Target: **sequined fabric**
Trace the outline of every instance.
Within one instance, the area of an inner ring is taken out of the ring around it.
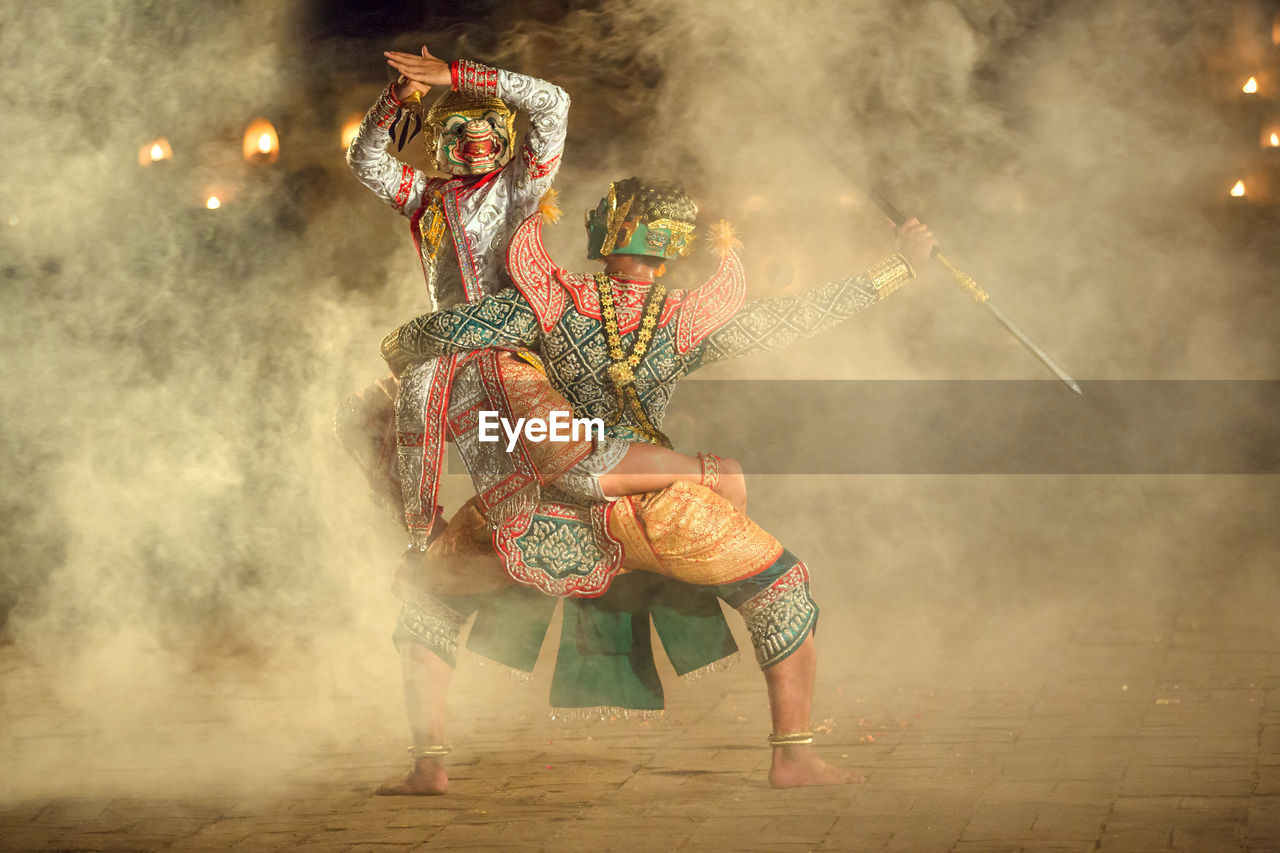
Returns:
[[[428,649],[436,654],[451,667],[456,666],[459,633],[467,617],[450,608],[437,598],[426,593],[415,593],[403,602],[398,619],[394,637],[397,642],[411,641]]]
[[[524,245],[539,226],[531,219],[512,240],[512,253],[525,267],[511,269],[516,286],[475,303],[415,319],[384,338],[382,353],[393,367],[458,352],[496,346],[528,347],[539,353],[551,384],[568,400],[578,417],[600,417],[609,425],[608,436],[619,440],[644,441],[646,434],[628,410],[620,411],[608,371],[611,363],[598,302],[589,299],[585,277],[552,266],[540,247]],[[799,297],[758,300],[730,312],[733,296],[695,292],[668,295],[666,300],[683,299],[677,311],[662,310],[648,350],[632,373],[640,407],[651,423],[660,429],[675,386],[689,372],[716,360],[779,348],[803,335],[815,334],[875,303],[892,289],[896,274],[877,266],[874,281],[870,272],[823,285]],[[507,526],[494,541],[514,578],[558,595],[599,596],[622,566],[601,563],[615,548],[635,551],[629,560],[650,561],[649,570],[706,578],[705,583],[725,582],[766,566],[781,549],[769,534],[753,532],[744,540],[752,544],[736,555],[727,535],[709,537],[724,550],[703,556],[690,549],[679,526],[664,532],[675,555],[666,566],[657,560],[640,514],[630,523],[619,501],[612,510],[621,513],[618,531],[576,517],[570,510],[538,513]],[[614,277],[613,285],[618,306],[643,305],[651,284]],[[623,348],[633,347],[637,327],[617,311]],[[726,518],[714,524],[704,519],[704,533],[735,524]],[[655,518],[678,518],[682,508],[655,510]],[[672,502],[689,496],[678,491],[667,495]],[[711,568],[713,560],[723,560],[726,566]],[[901,275],[910,276],[909,268],[901,264]]]
[[[551,382],[581,417],[601,417],[608,423],[616,422],[632,436],[640,432],[628,412],[618,412],[610,377],[608,347],[599,316],[591,316],[596,306],[580,297],[564,299],[555,306],[559,312],[548,330],[523,292],[524,285],[517,276],[517,288],[503,291],[481,302],[417,318],[386,336],[381,352],[393,367],[419,359],[490,346],[530,347],[540,354]],[[692,335],[683,353],[678,340],[686,309],[701,310],[694,290],[679,312],[662,311],[646,356],[634,371],[636,389],[647,416],[660,429],[676,384],[690,372],[715,361],[781,348],[801,337],[816,334],[876,303],[888,288],[878,289],[866,273],[822,285],[798,297],[781,297],[750,302],[702,332],[703,337]],[[613,278],[619,305],[642,305],[650,284]],[[634,326],[622,335],[623,347],[633,346],[636,332]],[[573,280],[574,274],[556,271],[560,281]],[[668,294],[668,301],[686,294]],[[573,297],[574,288],[564,285]]]
[[[542,371],[514,353],[489,349],[476,354],[457,370],[449,400],[448,429],[471,475],[483,513],[494,526],[513,514],[530,511],[539,499],[541,483],[555,481],[593,451],[592,439],[580,431],[578,440],[533,442],[521,437],[509,452],[507,435],[499,429],[497,442],[479,440],[478,423],[482,411],[496,412],[509,424],[524,418],[550,419],[554,411],[569,413],[569,405],[546,380]]]
[[[499,171],[479,178],[435,179],[392,156],[386,149],[390,136],[387,128],[399,105],[388,87],[369,111],[348,151],[348,164],[359,180],[396,210],[411,219],[413,237],[422,260],[433,311],[496,292],[509,237],[532,212],[555,178],[566,138],[569,96],[558,86],[527,76],[467,61],[467,85],[485,89],[528,116],[529,130],[520,154]],[[430,234],[437,214],[443,216],[449,234],[424,240],[423,228]]]

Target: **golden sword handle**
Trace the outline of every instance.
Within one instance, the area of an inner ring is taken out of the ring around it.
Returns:
[[[406,106],[412,104],[421,104],[422,93],[418,91],[414,91],[405,98],[403,102]],[[400,75],[396,83],[401,84],[408,82],[407,78],[403,75]]]
[[[976,302],[980,304],[988,301],[989,296],[981,286],[969,275],[956,267],[942,253],[935,250],[933,258],[960,287]]]

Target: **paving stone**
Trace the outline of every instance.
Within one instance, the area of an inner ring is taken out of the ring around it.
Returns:
[[[849,660],[847,673],[825,674],[820,716],[835,727],[820,743],[821,755],[869,777],[864,785],[784,791],[768,788],[769,751],[759,741],[768,724],[758,674],[746,667],[671,690],[672,711],[665,723],[552,723],[539,711],[537,693],[494,704],[498,681],[467,693],[468,664],[461,668],[450,794],[439,798],[383,798],[369,794],[375,783],[405,769],[400,717],[370,713],[367,696],[328,697],[348,736],[324,735],[294,754],[240,737],[204,764],[219,771],[171,790],[153,781],[184,776],[188,739],[217,744],[235,714],[209,712],[201,706],[239,707],[236,713],[285,721],[298,706],[287,689],[264,693],[251,682],[193,684],[170,726],[160,717],[147,721],[157,752],[152,776],[144,752],[103,767],[92,789],[60,776],[40,792],[0,794],[0,846],[7,849],[320,850],[689,850],[1124,851],[1263,851],[1280,845],[1280,634],[1237,601],[1214,601],[1211,592],[1160,601],[1165,610],[1128,625],[1100,598],[1009,666],[987,654],[981,660],[954,649],[905,673],[895,660],[896,643],[869,647]],[[0,737],[0,778],[37,778],[42,758],[92,747],[94,731],[41,690],[41,672],[0,646],[0,733],[15,718],[30,738]],[[279,773],[264,772],[263,756],[279,755]],[[229,790],[225,779],[241,769],[246,778]]]

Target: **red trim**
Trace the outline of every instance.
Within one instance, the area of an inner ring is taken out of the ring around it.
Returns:
[[[745,299],[745,276],[740,260],[735,252],[730,251],[723,256],[716,271],[708,281],[695,290],[688,293],[678,317],[675,341],[677,351],[683,355],[689,353],[709,335],[727,323],[741,307]]]
[[[567,307],[564,288],[560,276],[565,273],[554,265],[547,253],[541,239],[541,226],[542,218],[540,212],[535,212],[518,228],[508,244],[506,255],[506,263],[515,287],[530,305],[543,332],[550,332]]]
[[[398,210],[403,211],[404,206],[412,190],[416,172],[413,167],[407,164],[402,164],[400,183],[398,190],[393,201],[394,207]]]
[[[561,154],[557,154],[543,162],[539,163],[532,148],[526,143],[522,148],[522,157],[527,175],[534,180],[543,179],[557,170]]]
[[[459,91],[459,61],[455,59],[450,65],[451,87],[454,92]]]
[[[627,286],[615,293],[616,309],[620,334],[629,334],[637,329],[643,317],[644,305],[654,282],[629,279],[615,279]],[[602,320],[602,311],[594,277],[584,274],[569,273],[558,269],[556,274],[569,292],[578,312],[593,319]],[[676,310],[684,300],[684,292],[669,293],[659,315],[658,327],[662,328],[677,314]]]
[[[450,183],[457,182],[457,195],[460,200],[477,190],[486,186],[494,181],[501,173],[504,169],[497,169],[486,173],[477,180],[472,181],[471,183],[464,183],[468,178],[460,177],[452,179]]]
[[[439,360],[434,370],[424,403],[424,433],[398,433],[397,442],[403,434],[407,446],[417,446],[414,441],[421,437],[423,452],[418,485],[418,502],[420,507],[433,507],[432,514],[412,513],[405,508],[405,523],[412,540],[416,537],[425,537],[430,534],[437,517],[434,511],[439,484],[439,474],[444,453],[447,407],[454,375],[459,359],[459,354],[453,354]]]
[[[394,83],[387,85],[386,94],[391,101],[398,107],[403,106],[404,102],[399,99],[394,93]]]

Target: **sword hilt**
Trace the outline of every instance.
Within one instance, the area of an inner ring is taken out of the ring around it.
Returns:
[[[421,103],[422,97],[422,92],[414,91],[404,99],[404,103],[408,105],[412,104],[416,105]],[[397,83],[404,83],[408,82],[407,78],[403,75],[399,75]]]
[[[962,289],[976,302],[980,304],[988,301],[989,296],[981,286],[968,274],[954,266],[949,259],[938,251],[936,246],[933,253],[933,258]]]

